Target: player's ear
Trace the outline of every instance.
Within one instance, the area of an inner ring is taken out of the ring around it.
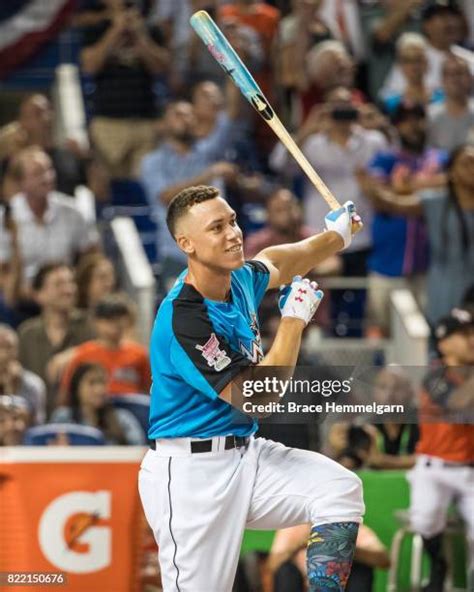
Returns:
[[[180,234],[176,236],[176,241],[178,246],[185,254],[189,255],[193,253],[194,253],[194,245],[193,247],[192,242],[186,235],[182,234]]]

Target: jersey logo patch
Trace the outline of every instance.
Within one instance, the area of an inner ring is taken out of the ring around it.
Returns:
[[[255,364],[259,363],[264,357],[259,329],[258,319],[255,313],[251,313],[250,316],[251,320],[250,327],[254,335],[255,339],[250,342],[250,349],[246,347],[244,343],[239,339],[239,345],[241,353],[252,363]]]
[[[251,349],[248,349],[239,339],[239,344],[241,352],[251,363],[256,364],[260,362],[263,358],[263,352],[260,344],[256,341],[251,341]]]
[[[218,373],[230,364],[231,360],[226,354],[225,350],[220,349],[220,344],[214,332],[208,340],[204,345],[196,345],[195,348],[199,350],[209,366],[214,368]]]

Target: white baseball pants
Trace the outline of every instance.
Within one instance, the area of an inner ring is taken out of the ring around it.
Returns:
[[[159,549],[159,556],[164,592],[231,592],[234,580],[244,529],[280,529],[304,523],[319,524],[344,521],[360,522],[364,511],[361,482],[357,476],[330,459],[317,453],[290,448],[263,438],[251,439],[247,448],[223,450],[223,438],[213,438],[213,452],[191,454],[188,438],[158,441],[156,450],[148,450],[142,462],[139,477],[139,490],[146,517],[154,533]]]
[[[458,467],[452,466],[447,467],[442,459],[425,455],[419,455],[414,468],[406,475],[410,485],[410,520],[412,528],[426,538],[430,538],[442,532],[446,526],[447,514],[450,505],[455,502],[459,512],[465,523],[467,538],[469,547],[468,551],[469,571],[474,573],[474,468],[462,465]]]

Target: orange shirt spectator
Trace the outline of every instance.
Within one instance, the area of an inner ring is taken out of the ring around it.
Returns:
[[[151,378],[148,354],[146,348],[136,342],[124,341],[116,348],[110,349],[96,340],[91,340],[77,347],[74,355],[63,376],[61,386],[61,392],[69,392],[70,378],[79,365],[86,363],[98,364],[104,367],[107,373],[108,380],[107,389],[109,394],[148,393],[150,388]]]
[[[278,25],[280,17],[280,11],[274,7],[262,2],[257,2],[249,4],[243,3],[229,4],[221,7],[219,11],[219,18],[224,19],[231,17],[236,18],[239,22],[252,28],[259,33],[263,47],[267,56],[269,55],[272,43],[278,29]]]
[[[108,382],[107,388],[110,394],[148,393],[151,383],[151,374],[148,353],[145,347],[138,343],[126,339],[134,322],[134,311],[131,303],[126,295],[118,293],[109,295],[100,300],[94,308],[93,317],[94,328],[97,337],[82,344],[70,353],[66,359],[67,363],[61,378],[60,389],[62,403],[67,402],[66,397],[70,390],[70,381],[74,372],[79,365],[86,363],[100,364],[106,370]]]

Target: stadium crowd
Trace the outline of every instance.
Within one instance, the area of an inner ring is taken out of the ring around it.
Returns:
[[[125,293],[113,251],[109,253],[102,231],[110,220],[103,213],[117,205],[144,206],[155,226],[151,259],[157,282],[157,303],[184,267],[185,258],[165,227],[167,203],[184,187],[201,184],[217,186],[236,211],[243,230],[247,258],[269,245],[295,241],[322,230],[327,205],[274,135],[225,76],[188,24],[191,13],[204,8],[213,16],[252,73],[312,165],[341,203],[352,199],[365,225],[348,250],[313,269],[323,288],[326,277],[366,278],[366,288],[359,294],[343,289],[328,290],[315,320],[326,336],[365,338],[390,337],[390,292],[400,286],[410,287],[433,330],[457,306],[474,312],[474,16],[470,0],[289,0],[276,2],[249,0],[81,0],[69,24],[82,38],[78,61],[88,120],[88,149],[71,140],[59,144],[53,132],[57,116],[49,88],[25,93],[13,121],[0,121],[0,311],[0,445],[20,445],[31,426],[64,423],[98,428],[108,444],[146,444],[146,433],[136,414],[116,401],[149,393],[150,375],[147,349],[138,342],[135,305]],[[335,425],[322,449],[351,467],[404,468],[412,466],[418,431],[414,426],[378,425],[375,429]],[[298,580],[298,556],[304,532],[289,542],[279,538],[271,555],[277,557],[271,568],[283,582]],[[374,533],[361,531],[362,565],[387,568],[387,553]],[[85,216],[73,198],[78,186],[86,185],[95,197],[95,217]],[[263,337],[273,334],[275,299],[264,302]],[[388,373],[387,380],[414,396],[402,377]],[[303,445],[314,448],[318,439],[309,435]],[[69,443],[58,433],[52,443]]]

